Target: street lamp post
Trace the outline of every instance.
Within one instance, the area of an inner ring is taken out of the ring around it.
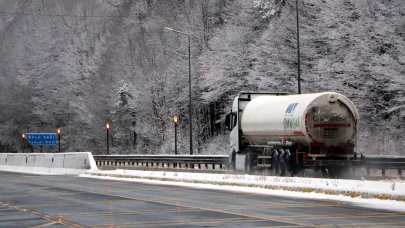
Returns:
[[[25,149],[26,143],[25,145],[26,140],[26,136],[24,132],[22,135],[22,141],[23,153],[25,153]]]
[[[179,120],[178,116],[174,116],[173,120],[175,132],[175,155],[177,155],[177,125],[179,124]]]
[[[299,31],[299,17],[298,4],[298,0],[296,0],[296,20],[297,38],[297,58],[298,76],[298,94],[301,94],[301,86],[300,63],[300,48]]]
[[[190,140],[190,155],[194,154],[193,153],[193,144],[192,139],[193,141],[192,132],[192,109],[191,82],[191,56],[190,35],[187,33],[173,29],[168,27],[164,27],[164,31],[169,32],[173,32],[188,36],[188,48],[189,66],[189,122],[190,134],[189,132]]]
[[[109,131],[110,127],[109,123],[106,123],[106,127],[107,139],[107,156],[109,153]]]
[[[58,143],[58,151],[60,154],[61,150],[61,132],[60,128],[57,128]]]

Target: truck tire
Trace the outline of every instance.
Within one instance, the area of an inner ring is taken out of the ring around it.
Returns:
[[[271,163],[272,171],[272,175],[277,176],[278,176],[278,171],[279,167],[278,160],[278,151],[276,150],[274,150],[272,154],[272,159]]]
[[[278,158],[279,169],[278,170],[278,176],[285,176],[285,162],[284,158],[285,154],[284,150],[280,149],[279,151]]]
[[[251,153],[247,153],[245,159],[245,170],[247,174],[251,174],[252,172],[251,156]]]
[[[289,150],[287,150],[289,149],[285,150],[284,161],[284,170],[285,176],[291,176],[291,154]]]

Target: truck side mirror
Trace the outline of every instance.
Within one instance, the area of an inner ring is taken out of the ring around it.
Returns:
[[[232,128],[232,121],[230,120],[232,120],[231,116],[232,118],[232,113],[230,113],[226,115],[225,121],[225,125],[227,130],[231,130]]]

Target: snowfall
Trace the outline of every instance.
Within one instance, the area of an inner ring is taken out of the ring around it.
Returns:
[[[115,170],[90,170],[78,176],[88,178],[95,178],[108,180],[125,181],[159,185],[165,185],[182,186],[191,188],[238,192],[286,197],[316,199],[348,202],[359,206],[405,212],[405,181],[401,180],[382,180],[378,181],[362,180],[349,180],[317,178],[287,177],[280,177],[256,175],[236,174],[221,174],[178,172],[156,171],[126,170],[119,169]]]

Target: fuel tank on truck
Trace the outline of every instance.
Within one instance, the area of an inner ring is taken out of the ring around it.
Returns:
[[[357,130],[358,126],[359,114],[357,109],[350,99],[338,93],[330,92],[306,94],[280,96],[274,96],[268,95],[256,97],[249,102],[242,113],[241,122],[241,128],[244,136],[248,141],[250,145],[266,145],[270,142],[287,140],[303,146],[308,146],[311,142],[320,144],[326,147],[337,147],[349,144],[355,144]]]

